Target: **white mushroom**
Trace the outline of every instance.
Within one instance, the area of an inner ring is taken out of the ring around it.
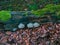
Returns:
[[[28,23],[27,26],[29,28],[33,28],[33,23]]]
[[[13,31],[16,31],[17,29],[18,28],[13,28]]]
[[[22,23],[21,22],[18,26],[18,28],[24,28],[26,26]]]
[[[40,24],[36,22],[32,25],[34,25],[34,27],[39,27],[40,25]]]

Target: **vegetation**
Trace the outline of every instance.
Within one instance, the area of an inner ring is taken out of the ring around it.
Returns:
[[[60,0],[0,0],[0,10],[4,10],[15,11],[22,11],[26,9],[31,11],[32,10],[36,10],[42,8],[47,4],[60,4]]]
[[[26,11],[29,10],[29,11],[32,11],[33,14],[35,14],[36,16],[44,16],[44,14],[46,14],[46,13],[54,13],[55,15],[58,15],[58,18],[60,14],[60,5],[59,4],[60,4],[60,0],[2,0],[0,1],[0,10],[9,10],[5,12],[9,12],[9,11],[23,11],[26,10]],[[2,17],[0,16],[0,20],[3,20],[4,21],[11,17],[10,13],[8,14],[9,16],[8,17],[6,16],[7,18],[4,18],[5,16],[2,16]],[[0,11],[1,13],[0,15],[6,15],[6,13],[5,14],[3,13],[4,11]],[[27,16],[27,12],[25,14]],[[48,4],[48,5],[47,5]],[[32,10],[33,10],[33,11]],[[37,10],[37,11],[36,10]]]
[[[56,16],[60,17],[60,5],[49,4],[47,5],[43,8],[36,11],[32,11],[32,13],[38,16],[44,16],[44,14],[48,14],[49,13],[53,14],[53,12]]]
[[[11,17],[10,11],[0,11],[0,20],[4,22],[10,19]]]

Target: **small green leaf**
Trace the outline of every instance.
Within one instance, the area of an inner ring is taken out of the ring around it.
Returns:
[[[0,20],[2,21],[6,21],[10,19],[11,17],[10,11],[0,11]]]

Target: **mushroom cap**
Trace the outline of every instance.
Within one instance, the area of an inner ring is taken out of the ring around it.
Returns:
[[[34,27],[39,27],[40,25],[40,24],[36,22],[32,25],[34,25]]]
[[[18,26],[18,28],[24,28],[26,26],[22,23],[21,22]]]
[[[33,28],[33,23],[28,23],[27,26],[29,28]]]

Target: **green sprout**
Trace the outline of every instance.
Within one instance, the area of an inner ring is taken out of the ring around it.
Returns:
[[[2,22],[8,21],[11,17],[10,11],[0,11],[0,21],[4,21]]]

